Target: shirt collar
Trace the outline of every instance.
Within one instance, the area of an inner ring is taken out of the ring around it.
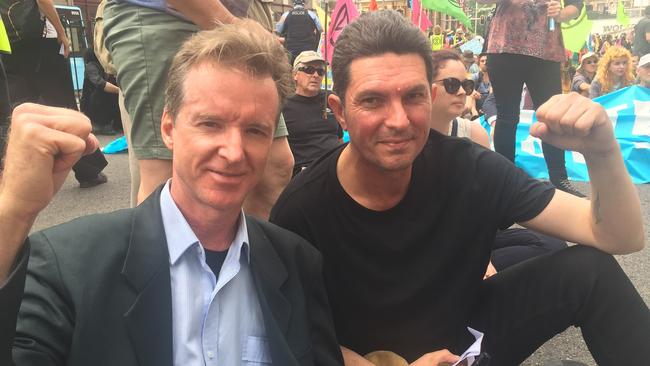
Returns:
[[[161,212],[169,254],[170,265],[174,265],[185,252],[191,247],[200,243],[198,239],[171,196],[170,189],[171,179],[166,182],[161,192],[160,200]],[[234,253],[241,253],[243,248],[245,248],[246,261],[250,262],[250,250],[247,226],[243,210],[241,210],[237,230],[231,245],[237,251]]]

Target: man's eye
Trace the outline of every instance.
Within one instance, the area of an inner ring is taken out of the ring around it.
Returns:
[[[407,99],[408,101],[415,102],[422,100],[425,96],[425,94],[421,92],[416,92],[408,94]]]
[[[378,107],[381,103],[381,102],[380,98],[376,97],[369,97],[361,100],[361,104],[366,107]]]
[[[269,135],[269,134],[266,130],[258,128],[252,128],[248,130],[248,133],[256,136],[265,137]]]

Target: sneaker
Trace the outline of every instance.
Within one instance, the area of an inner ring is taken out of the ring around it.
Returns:
[[[86,181],[80,181],[80,188],[89,188],[106,183],[107,181],[107,176],[101,172],[99,173],[98,173],[96,177],[90,180]]]
[[[582,193],[567,179],[561,179],[557,180],[551,180],[551,183],[558,189],[565,192],[581,198],[586,198],[587,196]]]

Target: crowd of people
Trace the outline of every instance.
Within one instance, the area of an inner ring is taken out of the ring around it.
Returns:
[[[105,0],[101,5],[101,30],[86,58],[89,96],[80,114],[75,105],[51,105],[43,98],[11,106],[11,126],[0,187],[0,365],[310,365],[451,365],[475,341],[468,327],[483,332],[481,365],[519,365],[546,341],[571,326],[580,327],[587,346],[599,365],[635,364],[646,359],[645,346],[650,343],[650,309],[612,255],[640,251],[645,245],[641,203],[625,166],[609,117],[602,106],[589,99],[635,83],[630,51],[612,43],[603,54],[584,52],[570,87],[578,93],[562,94],[561,64],[566,61],[559,27],[548,28],[548,17],[560,23],[578,16],[581,0],[545,2],[543,9],[530,2],[500,2],[490,25],[485,53],[459,52],[465,36],[461,28],[447,41],[437,27],[429,37],[394,10],[366,12],[342,29],[330,65],[316,49],[322,26],[301,0],[274,25],[267,0],[187,0],[155,2]],[[30,235],[32,223],[59,190],[70,170],[101,152],[92,131],[114,129],[119,118],[125,132],[138,176],[131,209],[83,217]],[[514,165],[514,138],[525,84],[538,117],[529,134],[542,140],[551,183],[533,179]],[[583,153],[589,171],[591,190],[589,199],[568,182],[563,151]],[[640,56],[636,74],[642,86],[650,85],[650,54]],[[481,113],[494,117],[494,136],[489,136],[476,119]],[[109,101],[121,106],[95,116],[87,106],[105,107]],[[334,90],[322,90],[323,77],[331,65]],[[53,20],[59,35],[47,42],[68,47],[68,41]]]

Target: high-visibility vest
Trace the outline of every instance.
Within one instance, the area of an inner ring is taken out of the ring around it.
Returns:
[[[443,45],[443,36],[442,34],[436,35],[434,34],[430,36],[430,40],[431,46],[432,51],[436,51],[442,49]]]
[[[11,53],[11,48],[8,36],[4,25],[2,21],[2,19],[0,19],[0,52],[7,53]]]

